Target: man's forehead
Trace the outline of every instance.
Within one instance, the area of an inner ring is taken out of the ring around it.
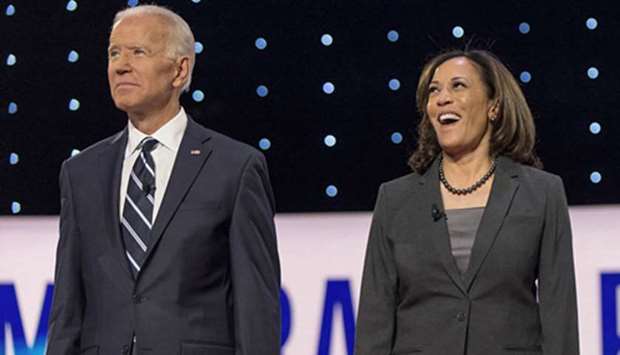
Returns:
[[[135,15],[123,19],[114,24],[109,38],[110,46],[115,45],[128,45],[131,43],[137,44],[156,43],[160,42],[163,44],[166,38],[165,24],[159,16],[147,15]]]

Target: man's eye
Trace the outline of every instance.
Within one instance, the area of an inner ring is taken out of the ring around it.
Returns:
[[[138,55],[142,55],[146,53],[145,50],[139,48],[134,50],[134,54]]]
[[[118,51],[111,51],[108,53],[109,57],[109,58],[113,58],[118,57],[119,53]]]

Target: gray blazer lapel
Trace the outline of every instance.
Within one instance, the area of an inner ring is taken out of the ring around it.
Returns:
[[[449,234],[445,217],[437,218],[433,216],[433,208],[437,208],[439,212],[444,210],[442,199],[440,191],[438,172],[438,158],[433,163],[420,178],[419,182],[420,188],[419,200],[410,205],[418,206],[416,214],[420,216],[414,219],[418,226],[412,226],[412,228],[420,228],[420,234],[425,238],[429,238],[441,261],[448,274],[458,288],[466,295],[466,289],[459,271],[451,251],[451,247],[449,239]]]
[[[469,267],[463,277],[468,291],[472,284],[495,240],[512,203],[515,194],[519,186],[518,177],[518,165],[508,158],[504,157],[498,157],[498,164],[492,188],[483,216],[481,220],[471,254]]]
[[[209,132],[189,118],[187,127],[180,145],[175,162],[159,211],[152,229],[151,244],[147,252],[145,260],[143,264],[143,268],[148,267],[148,262],[162,235],[193,182],[211,153],[212,149],[207,143],[210,138]]]
[[[125,129],[110,141],[108,146],[104,148],[99,154],[99,158],[98,173],[103,206],[102,211],[103,224],[106,228],[105,235],[109,237],[109,241],[112,252],[116,260],[122,266],[121,268],[125,276],[118,280],[123,283],[125,287],[132,288],[133,278],[129,270],[128,261],[126,257],[120,229],[119,206],[121,173],[125,150],[127,142],[127,129]]]

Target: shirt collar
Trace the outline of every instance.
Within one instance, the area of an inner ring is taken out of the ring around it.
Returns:
[[[151,135],[147,135],[137,129],[129,119],[128,124],[128,139],[125,156],[126,158],[133,154],[139,147],[140,142],[146,137],[150,136],[156,139],[159,143],[157,147],[162,146],[168,149],[174,153],[178,151],[183,135],[187,126],[188,118],[182,106],[178,113],[155,132]]]

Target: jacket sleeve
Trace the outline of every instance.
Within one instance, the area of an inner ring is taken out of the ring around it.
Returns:
[[[377,201],[373,215],[367,246],[362,281],[357,323],[355,353],[357,355],[391,355],[395,328],[395,317],[397,290],[397,273],[391,245],[386,234],[386,229],[384,225],[386,216],[385,209],[387,203],[383,184],[379,190]]]
[[[54,291],[49,323],[48,342],[46,355],[61,355],[78,354],[80,349],[80,339],[83,310],[85,302],[81,274],[80,251],[80,238],[76,220],[69,172],[65,161],[61,169],[60,179],[61,207],[59,237],[56,256],[55,279]]]
[[[276,355],[280,354],[280,269],[274,220],[275,205],[266,163],[262,154],[254,153],[245,164],[238,188],[230,228],[230,250],[233,293],[233,307],[235,327],[236,355],[249,355],[253,354]]]
[[[547,200],[545,222],[541,244],[539,266],[539,299],[543,341],[542,346],[544,355],[579,355],[577,307],[572,245],[572,237],[570,221],[563,183],[559,177],[555,178],[547,189]]]

